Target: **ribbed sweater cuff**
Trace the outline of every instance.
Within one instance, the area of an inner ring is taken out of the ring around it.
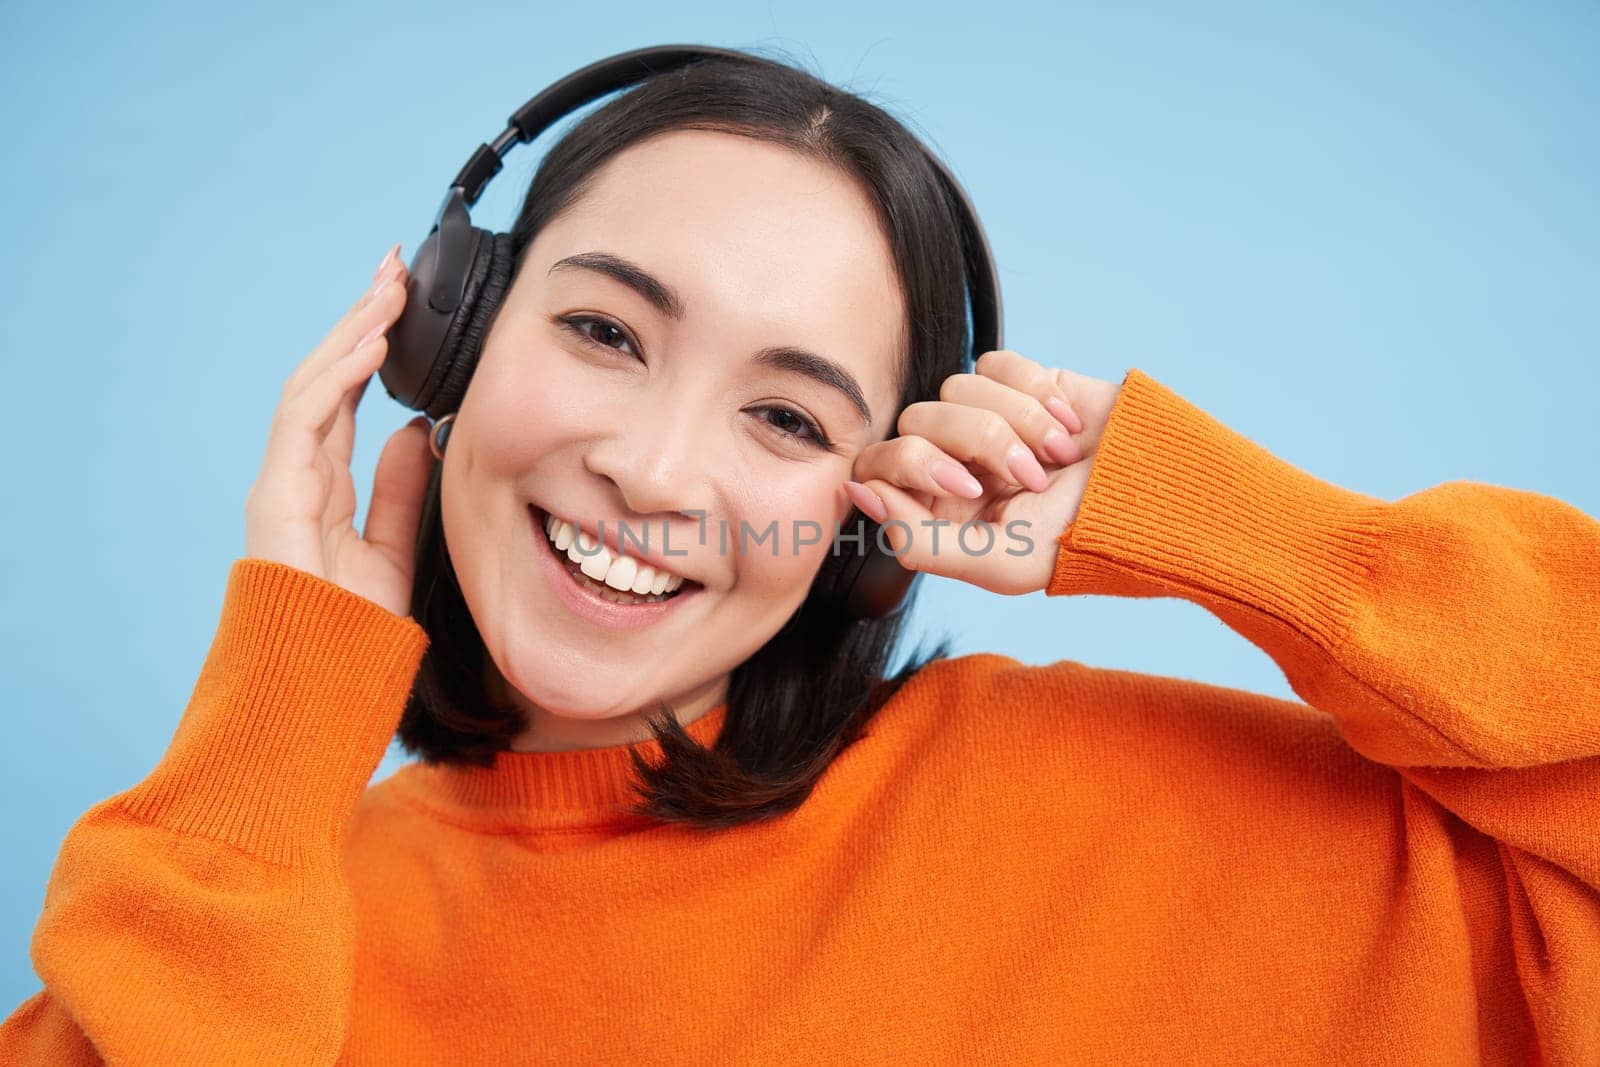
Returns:
[[[1128,370],[1095,455],[1078,514],[1058,538],[1059,549],[1047,594],[1170,595],[1200,601],[1219,596],[1287,620],[1331,649],[1341,641],[1366,584],[1383,502],[1310,476],[1237,433],[1134,367]]]
[[[346,822],[393,736],[428,639],[423,627],[333,583],[274,561],[245,558],[234,561],[229,573],[218,630],[169,748],[151,775],[121,797],[121,806],[135,817],[185,834],[221,840],[276,864],[298,866],[336,856]]]

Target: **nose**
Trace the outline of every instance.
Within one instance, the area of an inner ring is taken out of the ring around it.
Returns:
[[[730,452],[716,443],[717,420],[680,404],[650,403],[620,414],[613,426],[589,447],[584,463],[590,471],[613,482],[627,512],[640,516],[668,513],[709,513],[714,483],[712,466]]]

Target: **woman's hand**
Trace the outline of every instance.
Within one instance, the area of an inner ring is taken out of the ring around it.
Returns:
[[[846,491],[854,504],[884,527],[884,538],[906,568],[955,578],[1003,594],[1021,594],[1045,588],[1053,572],[1058,537],[1076,516],[1098,444],[1121,384],[1045,367],[1011,350],[984,352],[972,373],[953,374],[942,383],[939,400],[912,404],[898,416],[897,437],[868,446],[857,458]],[[979,523],[960,537],[963,523]]]
[[[288,378],[271,426],[264,461],[245,501],[247,557],[279,561],[335,583],[401,616],[409,614],[416,537],[422,498],[432,463],[426,418],[417,416],[389,438],[379,458],[363,538],[352,528],[356,501],[350,468],[356,409],[373,373],[381,366],[387,351],[386,332],[404,307],[406,268],[394,246],[379,265],[370,288]]]

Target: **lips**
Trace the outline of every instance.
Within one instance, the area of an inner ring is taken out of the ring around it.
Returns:
[[[692,600],[704,588],[699,583],[684,579],[673,596],[638,596],[630,591],[625,594],[609,586],[601,585],[572,567],[568,553],[557,550],[546,530],[548,514],[530,504],[529,509],[531,533],[536,542],[534,548],[539,566],[557,597],[571,613],[601,628],[616,630],[629,630],[653,624]]]
[[[563,519],[546,514],[542,525],[558,556],[565,553],[570,571],[579,572],[598,586],[634,596],[672,596],[686,583],[684,577],[632,553],[619,552],[590,533]]]
[[[623,604],[631,604],[667,599],[679,594],[685,582],[681,577],[662,572],[629,556],[616,555],[585,532],[575,530],[573,526],[553,517],[546,517],[543,526],[557,557],[578,584],[604,599]]]

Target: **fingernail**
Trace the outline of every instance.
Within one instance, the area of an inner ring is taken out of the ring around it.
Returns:
[[[1044,405],[1049,412],[1054,417],[1071,433],[1080,433],[1084,429],[1081,419],[1063,399],[1053,396],[1045,400]]]
[[[1059,464],[1065,466],[1077,461],[1080,457],[1076,446],[1069,436],[1060,430],[1051,429],[1044,437],[1042,443],[1043,450],[1054,460]]]
[[[929,474],[938,485],[948,491],[969,499],[975,499],[983,495],[981,483],[965,468],[945,459],[938,459],[929,464]]]
[[[856,506],[879,524],[884,523],[888,517],[888,511],[886,505],[878,495],[864,485],[848,479],[844,484],[847,495]]]
[[[380,262],[373,275],[372,282],[376,283],[383,272],[385,267],[391,260],[395,258],[400,247],[398,242],[391,247]]]
[[[387,328],[387,324],[381,323],[375,326],[356,343],[353,350],[362,348],[374,339],[385,332]]]
[[[401,266],[397,263],[383,270],[380,277],[369,290],[368,294],[363,302],[363,306],[373,301],[398,279],[401,273]]]
[[[1020,444],[1012,446],[1007,455],[1007,467],[1014,477],[1025,487],[1036,492],[1042,492],[1048,485],[1048,480],[1042,467],[1030,451]]]

